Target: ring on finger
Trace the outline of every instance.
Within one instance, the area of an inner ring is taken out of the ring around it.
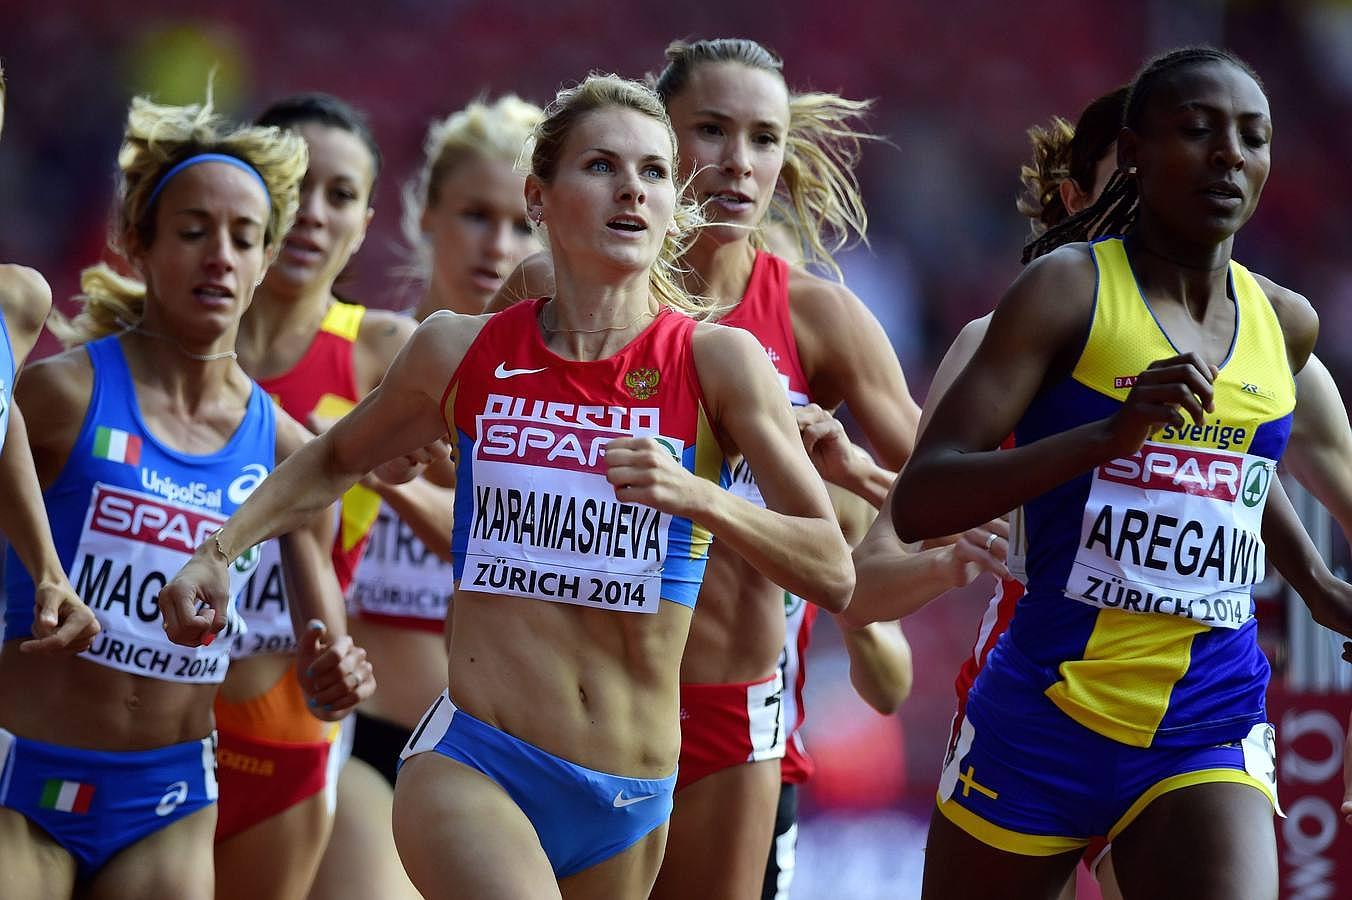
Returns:
[[[988,552],[992,549],[997,539],[997,535],[994,533],[989,533],[984,545],[984,550]]]

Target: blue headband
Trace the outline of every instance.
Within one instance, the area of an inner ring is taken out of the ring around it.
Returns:
[[[147,210],[151,208],[159,195],[171,179],[185,169],[197,164],[211,162],[222,163],[233,166],[250,175],[257,181],[270,205],[271,201],[270,192],[262,176],[253,166],[241,159],[232,155],[217,153],[202,153],[187,158],[170,168],[160,179],[152,191],[146,206]]]

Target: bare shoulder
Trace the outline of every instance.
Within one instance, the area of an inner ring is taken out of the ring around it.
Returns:
[[[52,306],[52,291],[45,278],[36,270],[25,266],[13,264],[0,264],[0,305],[11,333],[17,331],[24,332],[27,344],[35,340]]]
[[[368,309],[363,317],[358,335],[358,343],[364,351],[388,365],[416,328],[417,323],[412,317],[387,310]]]
[[[810,317],[814,320],[838,321],[841,315],[871,315],[861,300],[844,284],[824,278],[798,266],[790,266],[788,282],[789,304],[795,315]]]
[[[1097,267],[1089,243],[1070,243],[1029,263],[1017,276],[1003,295],[987,327],[987,331],[995,331],[1007,325],[1011,319],[1020,320],[1026,327],[1046,329],[1048,337],[1061,337],[1060,331],[1065,328],[1082,329],[1093,306],[1097,282]]]
[[[1298,347],[1305,346],[1305,356],[1309,353],[1318,334],[1319,324],[1318,314],[1306,297],[1255,272],[1250,272],[1269,301],[1287,338],[1289,346]]]
[[[707,400],[716,408],[720,406],[720,398],[737,396],[739,403],[749,402],[767,385],[783,397],[773,368],[763,348],[751,333],[740,328],[713,323],[699,323],[695,328],[691,341],[694,360],[701,386]]]
[[[30,443],[36,448],[56,448],[65,451],[72,445],[81,427],[92,396],[94,373],[88,355],[83,347],[76,347],[26,366],[16,384],[15,399],[24,412]]]
[[[411,361],[419,365],[439,364],[443,369],[455,370],[492,316],[488,314],[476,315],[465,315],[441,309],[425,319],[413,333],[406,352]]]

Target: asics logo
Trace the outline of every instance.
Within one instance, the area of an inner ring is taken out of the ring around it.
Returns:
[[[189,789],[186,781],[178,781],[171,784],[155,809],[156,815],[162,817],[170,814],[187,799]]]
[[[242,504],[268,475],[268,469],[260,464],[252,463],[247,465],[241,470],[241,474],[234,479],[227,488],[227,496],[231,502],[237,505]]]
[[[643,801],[655,798],[657,794],[646,795],[627,798],[623,796],[623,791],[617,791],[612,805],[616,808],[624,808]]]
[[[519,375],[529,374],[533,374],[545,371],[545,368],[523,369],[508,369],[504,363],[499,363],[493,374],[499,379],[504,379]]]

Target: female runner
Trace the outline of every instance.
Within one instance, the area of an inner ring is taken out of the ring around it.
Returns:
[[[778,371],[782,392],[798,408],[813,402],[827,410],[846,402],[888,467],[899,468],[910,451],[918,409],[910,398],[899,364],[878,322],[849,290],[765,251],[760,228],[771,208],[812,260],[838,273],[830,252],[853,231],[862,235],[867,222],[852,171],[859,140],[868,136],[850,125],[869,105],[828,94],[789,92],[778,57],[752,40],[721,39],[672,43],[656,86],[676,129],[688,197],[699,204],[709,222],[682,258],[687,290],[709,298],[723,312],[719,322],[751,331]],[[659,900],[699,895],[752,899],[760,895],[775,821],[786,739],[779,660],[786,644],[783,589],[728,546],[715,548],[682,664],[682,741],[679,794],[663,871],[653,896]],[[839,456],[825,477],[879,503],[893,477],[864,453]],[[519,270],[529,295],[548,288],[548,266],[534,258]],[[732,492],[756,503],[756,479],[744,468],[734,470]],[[513,282],[504,299],[522,290]]]
[[[595,75],[560,94],[537,130],[527,185],[527,209],[548,231],[557,285],[556,297],[519,305],[490,318],[437,313],[424,322],[375,392],[268,481],[219,536],[228,560],[242,547],[322,508],[362,473],[394,453],[425,444],[452,429],[457,437],[456,590],[448,681],[456,699],[438,698],[412,735],[396,790],[395,835],[405,865],[419,890],[432,897],[641,897],[648,894],[661,856],[678,754],[679,663],[711,533],[784,586],[835,611],[843,608],[854,580],[846,549],[764,352],[742,331],[698,323],[670,306],[699,309],[667,274],[688,210],[679,207],[674,177],[676,140],[659,99],[641,84]],[[201,551],[160,597],[175,640],[192,644],[216,626],[208,608],[224,604],[226,564]],[[740,454],[757,470],[767,510],[722,490],[720,472]]]
[[[297,421],[312,423],[315,416],[338,416],[375,385],[409,330],[388,313],[372,313],[336,298],[334,285],[363,240],[372,212],[370,201],[380,162],[379,150],[364,119],[348,105],[327,94],[301,94],[275,102],[258,117],[257,124],[285,129],[303,138],[310,154],[294,223],[241,322],[237,342],[241,366]],[[234,643],[232,667],[216,699],[221,794],[216,835],[217,896],[225,898],[303,897],[319,864],[332,822],[338,763],[338,727],[308,709],[293,667],[295,642],[276,544],[264,543],[258,571],[241,596],[240,610],[249,630]],[[374,502],[360,487],[345,498],[333,554],[338,589],[347,588]]]
[[[6,896],[70,896],[77,888],[91,896],[211,897],[216,788],[211,702],[229,664],[230,639],[183,649],[167,641],[152,599],[171,573],[199,547],[216,553],[211,535],[281,458],[305,443],[304,429],[281,415],[233,361],[238,321],[293,215],[306,156],[302,142],[271,129],[232,127],[204,107],[161,107],[139,98],[133,101],[122,152],[116,243],[139,279],[121,277],[103,265],[84,272],[84,312],[60,331],[73,342],[90,342],[30,367],[17,395],[28,411],[28,434],[61,562],[104,629],[90,649],[73,660],[16,653],[31,628],[33,584],[23,567],[8,566],[8,640],[0,654],[0,756],[5,758],[0,804],[0,869],[6,873]],[[286,539],[288,567],[297,588],[297,614],[316,619],[298,648],[309,694],[338,714],[371,690],[369,667],[347,637],[322,549],[304,528]],[[232,567],[215,626],[232,639],[241,627],[231,601],[258,561],[252,549]]]
[[[1017,896],[1056,896],[1087,839],[1105,832],[1114,843],[1123,896],[1275,897],[1276,865],[1269,814],[1274,803],[1261,703],[1268,669],[1253,639],[1251,584],[1261,576],[1262,540],[1321,620],[1347,631],[1347,588],[1320,573],[1303,533],[1269,527],[1290,510],[1280,490],[1265,521],[1264,502],[1290,426],[1295,372],[1307,359],[1318,323],[1304,299],[1230,262],[1233,235],[1252,212],[1268,172],[1271,123],[1263,90],[1248,68],[1224,52],[1201,48],[1171,53],[1149,64],[1130,89],[1118,153],[1127,177],[1081,215],[1044,234],[1043,247],[1091,227],[1129,236],[1063,247],[1029,268],[1004,298],[975,357],[939,405],[914,460],[896,487],[893,520],[902,539],[936,533],[1026,503],[1029,590],[973,686],[958,741],[942,780],[925,881],[926,896],[974,896],[973,870]],[[1014,429],[1016,449],[986,453]],[[1071,759],[1098,758],[1099,766],[1071,766]]]

